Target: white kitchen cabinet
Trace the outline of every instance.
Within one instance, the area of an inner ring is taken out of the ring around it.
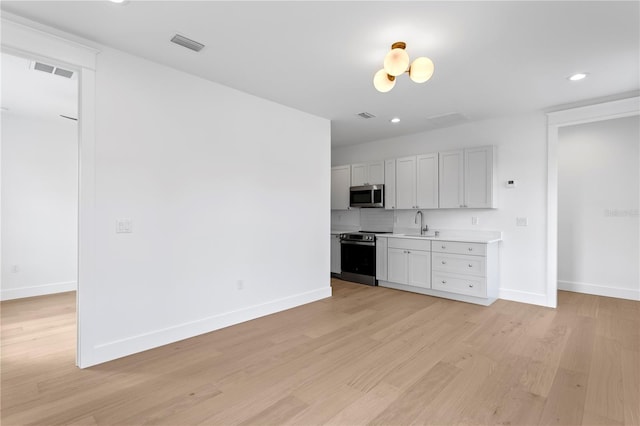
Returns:
[[[464,162],[464,195],[466,207],[473,208],[497,208],[495,189],[497,185],[497,177],[494,169],[495,157],[495,150],[493,146],[482,147],[465,149]]]
[[[396,237],[388,236],[387,241],[387,261],[386,280],[381,274],[377,283],[381,286],[488,306],[497,299],[499,286],[499,240],[488,243],[451,241]],[[379,251],[376,256],[381,256]]]
[[[385,167],[384,172],[385,176],[384,178],[385,186],[385,209],[390,210],[396,209],[396,160],[385,160]]]
[[[431,288],[431,255],[430,250],[431,242],[426,240],[393,238],[388,240],[388,246],[387,281],[394,283],[407,285],[415,287]]]
[[[438,153],[399,158],[396,161],[396,209],[429,209],[438,207]]]
[[[493,146],[486,146],[460,150],[441,152],[439,158],[439,208],[496,208],[495,197],[496,175],[494,169],[494,160],[495,150]]]
[[[351,186],[356,186],[380,184],[385,184],[385,161],[378,161],[376,162],[353,164],[351,166]]]
[[[418,155],[416,158],[416,208],[421,209],[427,209],[438,208],[439,204],[438,171],[438,152],[432,154]]]
[[[332,234],[330,242],[331,258],[331,263],[330,267],[331,269],[331,273],[338,275],[341,273],[341,253],[340,234]]]
[[[388,247],[387,243],[388,239],[385,237],[376,237],[376,280],[387,280],[387,255]]]
[[[464,203],[463,196],[464,198],[464,157],[463,150],[456,150],[454,151],[440,152],[439,159],[439,208],[458,208],[463,207]]]
[[[396,209],[414,209],[416,205],[416,157],[414,156],[396,159]]]
[[[349,189],[351,185],[351,165],[345,165],[343,166],[336,166],[331,168],[331,210],[345,210],[349,209]]]
[[[432,245],[432,289],[454,294],[474,297],[489,304],[496,300],[498,291],[498,243],[487,244],[447,241],[434,241]]]

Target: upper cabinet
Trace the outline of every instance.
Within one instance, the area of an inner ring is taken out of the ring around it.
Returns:
[[[345,210],[349,209],[349,188],[351,185],[351,165],[340,166],[332,167],[331,172],[331,210]]]
[[[464,155],[463,150],[456,150],[454,151],[441,152],[439,158],[439,206],[442,208],[459,208],[464,206]]]
[[[497,208],[496,190],[497,186],[497,177],[494,169],[495,161],[495,150],[493,146],[464,149],[464,167],[465,173],[464,186],[465,206],[471,208]]]
[[[496,208],[494,197],[496,180],[494,169],[494,161],[495,149],[491,146],[485,146],[460,150],[441,152],[439,160],[439,208]]]
[[[495,170],[495,146],[483,146],[470,148],[391,159],[382,161],[332,167],[332,209],[344,210],[349,208],[349,186],[385,184],[385,209],[396,209],[479,208],[497,208],[496,198],[497,178]]]
[[[377,162],[355,164],[351,165],[351,186],[356,186],[380,184],[385,184],[385,161],[379,161]]]
[[[399,158],[396,161],[396,209],[423,209],[438,208],[438,153]]]
[[[396,160],[385,160],[385,167],[384,172],[385,176],[384,178],[385,186],[385,209],[396,209]]]

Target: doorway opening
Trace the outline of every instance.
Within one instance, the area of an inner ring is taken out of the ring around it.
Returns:
[[[2,280],[1,299],[6,300],[72,291],[77,290],[78,204],[78,82],[77,72],[48,63],[2,52],[2,140],[1,147],[2,199],[1,203],[2,249]]]
[[[640,257],[640,217],[639,210],[640,188],[640,118],[635,116],[562,127],[559,132],[558,166],[558,289],[618,298],[637,299],[640,288],[640,269],[637,262]]]
[[[618,100],[556,112],[548,113],[548,173],[547,196],[547,306],[557,307],[558,273],[558,211],[558,189],[559,137],[560,129],[572,126],[602,122],[628,117],[632,117],[637,121],[640,114],[640,98],[636,96]],[[636,288],[629,293],[634,300],[640,300],[640,289]],[[607,210],[615,212],[617,207],[605,208],[603,214],[607,214]],[[636,213],[631,206],[629,215],[633,217]],[[636,268],[640,267],[635,261]],[[635,238],[640,238],[637,234]]]

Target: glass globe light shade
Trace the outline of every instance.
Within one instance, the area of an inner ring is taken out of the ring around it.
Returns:
[[[410,68],[409,75],[411,80],[417,83],[421,83],[425,82],[431,78],[434,72],[434,65],[431,59],[424,57],[419,57],[413,61]]]
[[[386,73],[392,76],[398,76],[406,72],[410,62],[409,56],[405,50],[401,48],[394,48],[385,56],[384,63],[384,68]]]
[[[384,93],[390,91],[395,85],[395,77],[389,77],[384,69],[380,69],[374,76],[373,83],[375,88],[380,92]]]

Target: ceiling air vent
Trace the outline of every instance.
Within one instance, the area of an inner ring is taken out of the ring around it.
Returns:
[[[362,113],[358,113],[357,116],[362,117],[360,118],[367,119],[373,118],[376,116],[372,114],[367,112],[360,112]]]
[[[205,45],[200,43],[178,34],[176,33],[170,41],[174,43],[194,51],[198,52],[203,49]]]
[[[431,116],[427,118],[427,122],[430,128],[439,128],[448,127],[464,123],[464,122],[468,121],[467,117],[459,113],[455,112],[453,113],[449,113]]]
[[[50,74],[54,74],[62,77],[69,78],[69,79],[73,77],[74,73],[73,71],[68,70],[39,62],[34,61],[31,66],[33,70],[44,72]]]

